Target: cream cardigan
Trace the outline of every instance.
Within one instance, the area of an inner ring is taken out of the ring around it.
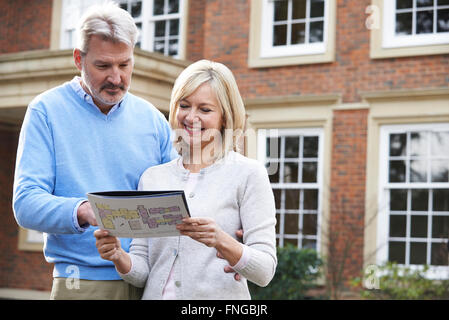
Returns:
[[[232,273],[225,273],[223,269],[229,263],[225,260],[216,257],[216,250],[185,236],[142,239],[134,239],[129,247],[132,264],[131,270],[126,274],[120,274],[124,280],[138,287],[145,287],[142,299],[161,299],[164,286],[173,267],[177,299],[250,299],[246,279],[262,286],[266,286],[274,275],[277,263],[276,254],[275,223],[275,207],[273,194],[266,170],[259,162],[245,157],[235,152],[230,152],[225,158],[202,170],[193,192],[186,195],[191,216],[205,216],[212,217],[222,229],[235,238],[235,230],[243,228],[244,232],[243,242],[250,254],[249,262],[242,268],[236,271],[244,278],[240,281],[234,280]],[[183,190],[190,172],[182,167],[181,157],[168,163],[147,169],[140,178],[139,190]]]

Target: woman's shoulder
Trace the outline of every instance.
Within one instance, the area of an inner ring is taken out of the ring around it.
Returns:
[[[230,151],[225,160],[225,166],[229,166],[235,170],[238,170],[242,172],[254,173],[257,172],[261,173],[266,174],[265,168],[261,162],[255,159],[249,158],[235,151]]]
[[[158,174],[165,174],[165,173],[178,165],[177,162],[179,159],[179,157],[163,164],[152,166],[146,169],[143,173],[141,177]]]

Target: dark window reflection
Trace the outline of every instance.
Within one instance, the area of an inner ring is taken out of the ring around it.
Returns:
[[[390,210],[393,211],[406,211],[407,209],[407,190],[403,189],[394,189],[390,190]]]
[[[390,134],[390,156],[405,156],[406,154],[406,146],[407,136],[404,132],[400,134]]]

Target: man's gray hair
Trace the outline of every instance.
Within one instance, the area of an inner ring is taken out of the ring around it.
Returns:
[[[120,8],[116,3],[111,2],[107,2],[100,5],[91,6],[84,14],[81,19],[78,28],[78,43],[77,47],[83,54],[87,54],[90,38],[94,35],[100,36],[105,40],[124,43],[134,48],[138,37],[138,30],[132,17],[127,11]]]

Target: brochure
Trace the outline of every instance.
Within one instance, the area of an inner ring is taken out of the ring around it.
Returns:
[[[181,223],[183,218],[190,217],[189,211],[184,192],[185,191],[179,190],[174,191],[111,191],[87,193],[88,199],[95,214],[100,229],[108,230],[110,234],[117,237],[126,238],[161,237],[175,236],[179,236],[180,234],[175,225]]]

